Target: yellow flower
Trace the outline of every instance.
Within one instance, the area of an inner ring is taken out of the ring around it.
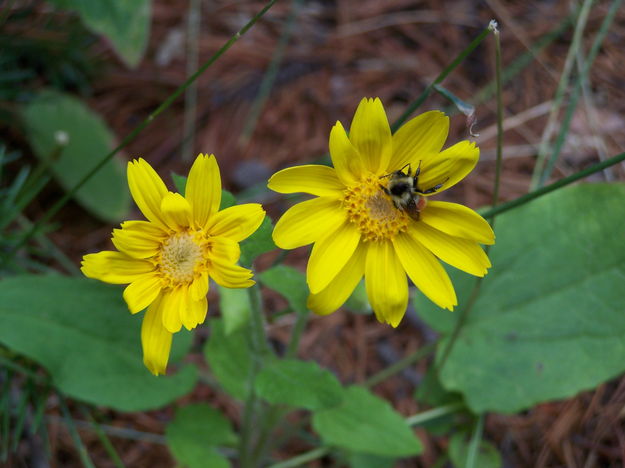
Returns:
[[[292,206],[276,224],[273,234],[274,241],[280,248],[291,249],[314,243],[307,267],[307,280],[310,291],[307,307],[319,314],[329,314],[341,307],[364,275],[368,298],[378,320],[396,327],[405,313],[408,302],[407,275],[428,298],[441,307],[452,311],[457,301],[452,283],[438,259],[470,274],[483,277],[491,265],[480,244],[494,244],[494,234],[488,223],[473,210],[458,204],[436,201],[426,203],[426,198],[455,185],[474,168],[479,157],[479,150],[474,143],[463,141],[441,151],[448,134],[449,120],[443,113],[436,111],[426,112],[409,121],[392,136],[382,102],[378,98],[362,100],[353,118],[349,136],[338,121],[330,133],[329,146],[334,167],[311,165],[288,168],[273,175],[269,182],[270,189],[283,193],[305,192],[317,197]],[[401,181],[397,170],[413,176],[402,180],[415,183],[417,192],[404,205],[391,196],[390,184]],[[413,179],[418,170],[418,179]]]
[[[260,204],[238,205],[219,211],[221,199],[221,183],[219,170],[215,157],[200,154],[191,168],[186,185],[186,196],[170,192],[153,168],[143,158],[128,163],[128,181],[131,194],[148,221],[127,221],[113,231],[112,242],[119,251],[104,251],[83,256],[82,272],[88,277],[115,284],[129,284],[122,294],[132,314],[147,308],[142,324],[141,335],[144,365],[155,375],[165,374],[173,334],[184,326],[190,330],[205,320],[207,309],[207,295],[210,277],[219,285],[232,288],[245,288],[254,284],[251,271],[236,265],[240,255],[239,242],[253,233],[260,225],[265,215]]]

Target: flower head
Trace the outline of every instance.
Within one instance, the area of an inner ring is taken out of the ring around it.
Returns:
[[[408,301],[408,287],[406,276],[434,303],[451,311],[457,303],[454,287],[438,259],[475,276],[484,276],[491,263],[479,244],[494,244],[494,234],[488,223],[473,210],[458,204],[427,200],[432,196],[456,184],[474,168],[479,157],[479,150],[474,143],[463,141],[441,151],[448,134],[449,120],[443,113],[436,111],[426,112],[409,121],[392,136],[382,102],[378,98],[362,100],[353,118],[348,135],[339,121],[331,130],[329,144],[333,166],[307,165],[284,169],[270,177],[269,188],[280,193],[305,192],[317,197],[292,206],[277,223],[273,233],[274,242],[281,248],[290,249],[314,243],[307,268],[307,280],[310,291],[308,306],[317,314],[329,314],[341,307],[364,275],[368,299],[379,321],[397,326],[405,313]]]
[[[260,225],[265,215],[260,204],[238,205],[219,211],[221,199],[221,183],[219,170],[215,157],[200,154],[195,161],[188,176],[185,196],[168,191],[164,183],[151,166],[143,159],[134,160],[128,164],[128,181],[131,194],[148,221],[127,221],[113,231],[112,242],[119,251],[104,251],[83,256],[82,272],[88,277],[115,284],[129,284],[122,294],[132,314],[147,308],[141,331],[144,364],[155,375],[165,373],[173,334],[184,326],[189,330],[204,322],[207,312],[207,295],[210,277],[220,285],[232,288],[244,288],[254,284],[251,271],[236,265],[240,255],[239,242],[253,233]]]

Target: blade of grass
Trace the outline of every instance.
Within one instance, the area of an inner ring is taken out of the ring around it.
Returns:
[[[546,166],[539,178],[538,186],[542,186],[548,180],[552,173],[561,151],[569,131],[571,121],[577,105],[581,91],[583,82],[587,80],[590,70],[599,51],[611,24],[622,2],[621,0],[614,0],[597,33],[587,57],[582,72],[577,78],[566,109],[562,124],[554,145],[553,151],[546,164]]]
[[[470,443],[469,443],[465,468],[476,468],[476,462],[480,444],[482,439],[484,426],[484,415],[480,414],[476,423],[475,429],[474,429]]]
[[[406,423],[411,426],[419,425],[446,415],[451,414],[464,409],[464,405],[460,403],[454,403],[452,404],[446,405],[434,408],[414,415],[406,418]]]
[[[414,363],[427,356],[435,350],[435,343],[431,343],[418,349],[412,353],[394,363],[368,379],[362,384],[366,387],[372,387],[380,383],[394,375],[400,372]]]
[[[68,191],[36,222],[31,230],[27,233],[10,249],[9,253],[13,254],[20,248],[46,223],[73,197],[75,193],[115,155],[122,149],[135,139],[144,129],[150,125],[153,120],[170,107],[173,103],[187,88],[192,83],[201,75],[216,61],[238,40],[261,18],[270,10],[277,0],[270,0],[266,5],[235,34],[191,76],[159,105],[156,109],[122,140],[120,144],[110,152],[102,158],[100,162],[73,187]]]
[[[541,182],[547,160],[547,156],[550,149],[550,140],[556,126],[556,121],[565,96],[565,92],[569,85],[570,77],[575,58],[576,52],[581,46],[583,34],[590,10],[595,0],[585,0],[582,6],[579,10],[575,27],[572,41],[567,54],[563,68],[553,101],[553,105],[546,125],[542,135],[537,158],[530,185],[531,191],[543,185]]]
[[[10,400],[11,390],[11,380],[13,374],[10,369],[3,369],[2,382],[3,383],[0,396],[0,413],[2,416],[0,423],[0,448],[0,458],[4,463],[8,459],[10,435],[10,426],[11,404]]]
[[[89,456],[88,452],[79,435],[75,424],[67,406],[64,397],[59,394],[59,405],[62,411],[64,423],[67,427],[83,466],[87,468],[96,468]]]
[[[86,419],[90,422],[92,427],[99,439],[108,455],[111,460],[117,468],[126,468],[126,467],[112,444],[106,434],[102,429],[97,421],[96,422],[88,408],[84,405],[80,405],[80,409]]]
[[[16,452],[23,430],[27,412],[27,406],[31,394],[32,386],[32,381],[29,381],[23,388],[23,389],[20,393],[20,400],[17,406],[15,417],[16,417],[13,433],[13,438],[11,446],[11,452]]]

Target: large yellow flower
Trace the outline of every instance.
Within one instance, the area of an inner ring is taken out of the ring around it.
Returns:
[[[128,183],[133,198],[148,221],[127,221],[113,231],[112,242],[119,251],[106,251],[85,255],[82,264],[82,272],[88,277],[115,284],[129,284],[122,294],[132,314],[147,308],[142,325],[141,335],[144,365],[155,375],[165,373],[173,334],[184,326],[190,330],[205,320],[207,309],[207,295],[210,277],[219,285],[232,288],[245,288],[254,284],[251,271],[236,265],[240,255],[239,242],[253,233],[260,225],[265,215],[260,204],[238,205],[219,211],[221,196],[221,183],[219,170],[215,157],[200,154],[191,168],[186,185],[186,196],[170,192],[153,168],[143,158],[128,163]]]
[[[451,311],[457,303],[454,287],[439,260],[478,277],[485,275],[491,264],[480,244],[494,244],[494,234],[488,223],[471,209],[458,204],[436,201],[426,203],[426,198],[455,185],[474,168],[479,157],[479,150],[474,143],[463,141],[441,151],[448,134],[449,120],[443,113],[436,111],[426,112],[409,121],[392,136],[382,102],[377,98],[362,100],[353,118],[348,136],[340,122],[333,127],[329,139],[329,148],[334,167],[311,165],[288,168],[273,175],[269,182],[270,189],[283,193],[305,192],[317,197],[292,206],[276,224],[273,237],[279,248],[290,249],[314,243],[307,267],[307,281],[311,293],[308,300],[309,308],[319,314],[329,314],[341,307],[364,275],[368,298],[378,320],[397,326],[405,313],[408,302],[408,286],[406,276],[434,303]],[[395,171],[418,176],[415,189],[412,210],[391,197]]]

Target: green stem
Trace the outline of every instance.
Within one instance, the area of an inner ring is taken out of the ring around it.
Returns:
[[[488,26],[441,72],[433,82],[429,84],[417,99],[411,103],[400,117],[391,126],[392,132],[395,132],[408,118],[427,98],[434,89],[434,86],[440,83],[482,42],[491,31]]]
[[[254,16],[250,21],[233,36],[210,58],[192,75],[170,95],[144,120],[132,131],[126,136],[118,146],[102,158],[102,160],[62,197],[34,224],[33,228],[20,239],[12,248],[9,253],[13,253],[20,248],[71,199],[80,188],[89,180],[116,154],[136,138],[154,119],[171,106],[176,99],[202,74],[216,61],[239,39],[275,4],[277,0],[270,0],[261,11]]]
[[[466,461],[465,468],[472,468],[476,467],[476,462],[479,449],[483,433],[484,425],[484,415],[480,414],[477,421],[476,426],[469,444]]]
[[[298,349],[301,336],[306,326],[309,316],[309,312],[308,311],[304,312],[296,312],[296,320],[292,330],[289,342],[285,354],[285,358],[291,358],[296,356]]]
[[[410,426],[414,426],[423,424],[431,420],[436,419],[445,415],[454,413],[464,408],[464,405],[461,403],[455,403],[446,405],[428,410],[414,415],[405,419],[406,423]]]
[[[550,178],[567,136],[574,113],[582,90],[583,84],[587,78],[605,37],[622,1],[616,0],[612,2],[610,9],[604,19],[592,45],[584,66],[582,71],[578,77],[570,97],[568,105],[558,135],[554,144],[553,152],[550,157],[544,170],[540,176],[538,186],[543,186],[546,181]]]
[[[262,366],[262,361],[264,356],[269,350],[266,337],[264,321],[262,313],[262,305],[259,286],[256,284],[248,289],[251,307],[250,334],[250,338],[252,358],[252,364],[247,382],[248,394],[245,402],[241,433],[239,449],[240,464],[241,468],[253,468],[254,464],[253,447],[253,437],[256,418],[257,405],[258,401],[254,386],[254,382],[258,372]]]
[[[366,380],[363,385],[366,387],[372,387],[378,384],[408,367],[431,353],[435,348],[435,343],[430,344],[422,347],[388,367]]]
[[[486,211],[482,214],[486,219],[518,207],[527,203],[533,200],[588,176],[601,171],[607,168],[625,160],[625,152],[606,160],[595,164],[586,169],[559,180],[547,186],[542,187],[518,198],[501,204]]]
[[[495,67],[497,114],[497,128],[496,151],[496,168],[492,204],[493,208],[497,206],[499,199],[500,184],[502,164],[503,134],[503,103],[502,96],[501,55],[500,34],[494,19],[491,23],[493,34],[495,41]],[[494,226],[495,216],[489,218],[490,223]]]

